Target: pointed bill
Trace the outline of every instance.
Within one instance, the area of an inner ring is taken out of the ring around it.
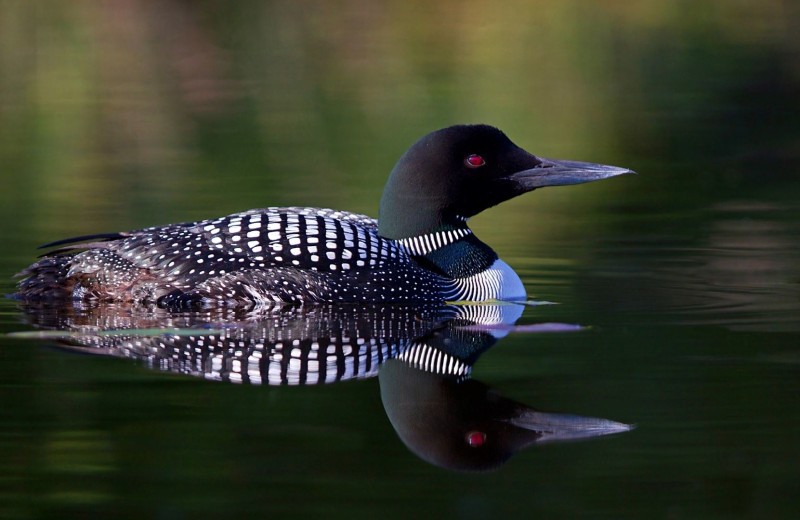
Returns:
[[[515,173],[507,178],[517,183],[526,191],[542,187],[578,184],[595,181],[626,174],[636,174],[631,169],[587,162],[539,158],[542,162],[537,167]]]

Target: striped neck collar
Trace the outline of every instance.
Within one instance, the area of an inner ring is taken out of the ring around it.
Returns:
[[[410,256],[423,256],[449,245],[472,233],[468,227],[444,230],[422,235],[397,240],[397,243],[401,245]]]

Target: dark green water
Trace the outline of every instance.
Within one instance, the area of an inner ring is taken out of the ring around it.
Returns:
[[[795,518],[800,511],[800,231],[798,6],[775,0],[760,2],[516,2],[500,8],[494,3],[373,2],[228,4],[167,2],[98,5],[81,1],[45,8],[22,2],[5,4],[0,34],[0,190],[4,253],[0,258],[2,292],[13,291],[12,275],[35,259],[37,245],[63,237],[198,219],[268,205],[326,206],[375,215],[383,183],[398,156],[416,139],[434,129],[461,122],[486,122],[502,128],[519,145],[536,154],[628,166],[640,174],[582,186],[540,190],[473,218],[474,231],[519,272],[531,296],[560,304],[526,309],[519,323],[560,322],[592,326],[584,332],[508,335],[477,361],[471,375],[508,398],[549,411],[607,418],[638,425],[632,432],[571,443],[533,445],[489,473],[454,473],[422,461],[402,444],[385,413],[377,378],[311,387],[274,387],[221,383],[149,370],[134,361],[66,352],[45,341],[0,337],[0,518],[111,518],[327,517],[548,518]],[[31,331],[13,300],[0,301],[0,332]]]

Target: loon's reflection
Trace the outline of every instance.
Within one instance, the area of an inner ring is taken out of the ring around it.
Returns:
[[[212,380],[274,385],[311,385],[379,376],[381,395],[387,415],[402,441],[421,458],[440,467],[461,470],[482,470],[499,466],[513,454],[535,442],[593,437],[630,430],[630,426],[609,420],[542,412],[500,396],[481,383],[470,378],[471,368],[480,356],[511,330],[524,309],[519,305],[485,305],[365,306],[343,305],[279,306],[249,310],[219,308],[202,312],[176,313],[139,305],[77,303],[65,308],[23,305],[28,320],[47,338],[70,350],[140,360],[152,369],[192,375]],[[561,329],[551,324],[545,330]]]
[[[500,466],[515,453],[536,442],[580,439],[631,430],[630,425],[604,419],[543,412],[501,396],[482,383],[468,377],[468,371],[481,354],[493,346],[520,316],[519,307],[507,306],[495,307],[489,306],[483,311],[495,309],[479,318],[471,316],[454,320],[410,344],[402,353],[382,365],[379,375],[382,400],[388,416],[398,435],[410,450],[429,463],[453,470],[482,471]],[[559,330],[558,324],[549,324],[539,330]]]

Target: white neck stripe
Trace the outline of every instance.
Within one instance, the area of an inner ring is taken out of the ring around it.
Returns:
[[[468,228],[459,228],[450,230],[440,231],[428,234],[396,240],[405,249],[407,253],[413,256],[424,256],[431,252],[451,244],[473,232]]]

